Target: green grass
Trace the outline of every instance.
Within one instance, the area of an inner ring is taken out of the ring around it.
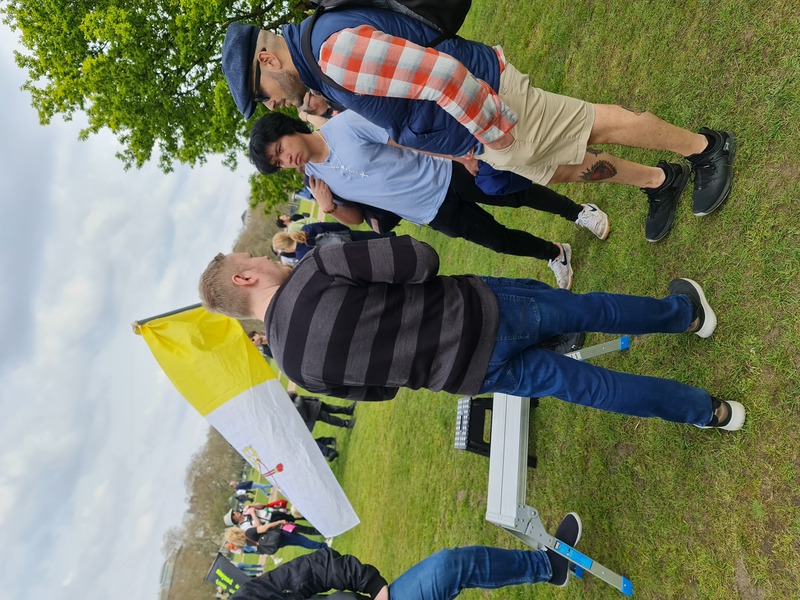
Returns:
[[[702,431],[692,427],[614,415],[544,399],[532,418],[532,444],[541,466],[529,472],[528,503],[537,508],[551,529],[566,511],[577,510],[584,519],[582,551],[633,580],[638,598],[792,598],[800,587],[800,479],[798,453],[800,310],[800,220],[796,206],[800,193],[800,15],[795,4],[787,1],[587,2],[523,2],[476,0],[463,35],[504,47],[508,59],[543,88],[597,102],[619,103],[643,108],[691,130],[704,125],[732,130],[739,141],[733,194],[718,212],[701,220],[692,216],[687,191],[673,231],[662,243],[649,244],[643,239],[644,197],[638,190],[612,185],[557,187],[576,201],[598,203],[612,218],[612,236],[604,243],[558,218],[525,210],[496,210],[501,221],[574,246],[575,292],[599,290],[662,296],[672,276],[689,276],[702,282],[719,315],[720,326],[712,339],[659,335],[635,338],[632,350],[595,361],[610,368],[679,379],[745,403],[749,412],[744,430],[736,434]],[[488,461],[453,449],[455,398],[449,395],[404,391],[393,402],[359,405],[355,432],[338,433],[342,457],[333,465],[363,524],[336,540],[336,547],[377,565],[390,579],[440,547],[478,543],[520,547],[511,536],[484,522]],[[543,262],[500,255],[408,224],[403,230],[431,243],[442,255],[442,271],[534,277],[551,283],[552,275]],[[562,592],[544,586],[464,593],[465,598],[613,598],[619,594],[589,575]],[[613,153],[650,164],[670,154],[614,147]],[[588,344],[607,338],[593,334]]]

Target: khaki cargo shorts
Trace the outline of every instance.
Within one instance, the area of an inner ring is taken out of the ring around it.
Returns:
[[[594,123],[595,112],[592,103],[548,92],[531,86],[529,76],[520,73],[513,65],[506,63],[504,71],[500,75],[499,97],[517,114],[519,121],[511,132],[515,139],[512,145],[500,152],[485,148],[483,154],[477,157],[498,169],[517,173],[537,183],[547,185],[560,165],[579,164],[584,160],[588,139]]]

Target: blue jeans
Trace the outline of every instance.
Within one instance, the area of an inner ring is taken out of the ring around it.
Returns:
[[[281,546],[289,545],[300,546],[305,548],[314,550],[327,547],[324,542],[318,542],[298,533],[281,530],[282,538]]]
[[[453,600],[463,588],[493,589],[513,585],[546,582],[553,576],[549,559],[544,551],[510,550],[479,546],[441,550],[407,570],[389,585],[389,600]]]
[[[671,380],[622,373],[591,365],[535,346],[540,342],[554,335],[573,332],[600,332],[617,334],[684,333],[692,321],[693,306],[686,295],[675,295],[660,299],[604,293],[574,294],[562,289],[555,289],[535,280],[484,277],[485,281],[497,296],[500,314],[496,341],[480,393],[500,392],[525,397],[553,396],[566,401],[613,412],[644,417],[656,417],[675,422],[706,425],[713,415],[711,398],[707,391]]]
[[[272,484],[268,483],[265,484],[253,482],[251,488],[252,489],[257,489],[268,495],[269,495],[270,492],[272,487]]]

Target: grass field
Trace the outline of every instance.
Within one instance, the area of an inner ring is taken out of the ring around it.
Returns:
[[[638,598],[800,598],[800,479],[798,469],[800,306],[800,213],[796,206],[800,192],[800,11],[789,1],[649,2],[639,1],[523,2],[476,0],[462,35],[504,47],[507,58],[542,88],[598,102],[617,103],[646,109],[680,126],[723,128],[734,132],[739,142],[733,194],[717,213],[699,220],[690,213],[690,191],[684,196],[673,231],[662,243],[648,244],[642,232],[647,203],[639,190],[613,185],[557,187],[578,202],[595,202],[611,215],[612,235],[605,243],[561,219],[525,210],[495,212],[506,223],[574,246],[575,292],[598,290],[658,296],[665,294],[669,279],[687,275],[703,283],[720,320],[714,337],[654,335],[635,339],[631,351],[595,361],[610,368],[673,378],[709,389],[716,395],[745,403],[749,418],[742,432],[731,434],[609,414],[544,398],[532,421],[532,442],[541,466],[529,473],[527,502],[538,509],[551,530],[566,511],[577,510],[584,520],[583,552],[632,579]],[[359,405],[357,429],[339,436],[342,457],[333,466],[363,524],[337,539],[335,547],[377,565],[389,579],[433,551],[448,545],[488,544],[517,548],[516,540],[484,521],[488,460],[452,449],[456,399],[450,395],[403,391],[394,402]],[[534,277],[553,283],[545,263],[502,255],[407,224],[402,230],[431,243],[442,255],[442,271]],[[563,591],[541,586],[464,594],[464,598],[612,598],[619,594],[590,576]],[[652,165],[669,154],[616,148],[616,154]],[[607,339],[593,334],[586,343]]]

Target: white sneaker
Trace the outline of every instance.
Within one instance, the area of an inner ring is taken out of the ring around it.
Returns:
[[[725,422],[717,424],[704,426],[696,425],[696,427],[703,429],[711,429],[715,428],[730,431],[737,431],[742,428],[746,419],[746,409],[741,403],[734,401],[729,401],[719,400],[714,398],[712,400],[715,411],[719,403],[725,403],[728,407],[728,417]]]
[[[558,287],[564,289],[570,290],[573,282],[573,270],[571,266],[571,245],[564,243],[555,244],[561,248],[561,253],[559,257],[548,261],[548,265],[554,273]]]
[[[582,204],[583,208],[579,214],[575,222],[578,225],[589,230],[601,240],[605,240],[608,236],[610,231],[610,223],[607,215],[594,204]]]

